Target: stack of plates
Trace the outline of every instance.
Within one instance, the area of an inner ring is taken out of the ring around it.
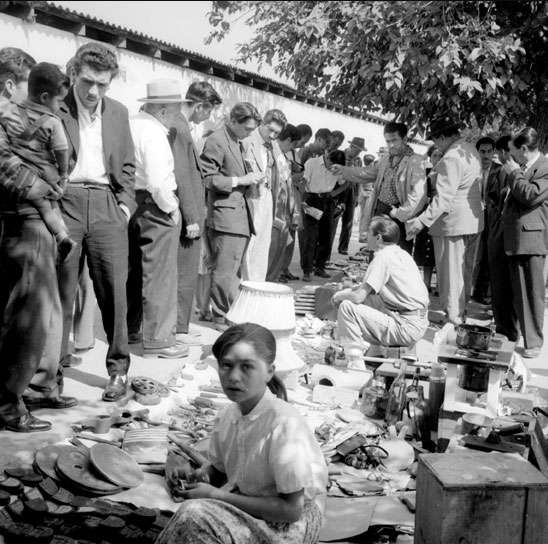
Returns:
[[[128,454],[115,446],[104,444],[96,444],[91,449],[77,448],[72,446],[58,445],[48,446],[37,452],[34,463],[39,472],[70,485],[80,492],[87,495],[100,496],[118,493],[125,489],[139,486],[143,480],[143,474],[137,462]]]

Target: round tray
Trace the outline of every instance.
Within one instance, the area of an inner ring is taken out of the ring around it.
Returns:
[[[91,449],[89,453],[90,460],[93,466],[99,474],[114,484],[127,488],[131,488],[139,486],[143,481],[144,477],[140,467],[133,457],[119,448],[105,444],[96,444]]]
[[[97,492],[103,494],[113,494],[122,491],[122,488],[97,476],[92,470],[90,459],[89,451],[75,449],[71,451],[62,452],[58,457],[56,463],[56,469],[59,474],[78,487],[93,493]]]
[[[55,468],[58,456],[62,453],[73,451],[78,449],[76,447],[62,444],[58,444],[56,445],[49,445],[37,451],[34,461],[34,465],[39,472],[56,480],[59,478]]]

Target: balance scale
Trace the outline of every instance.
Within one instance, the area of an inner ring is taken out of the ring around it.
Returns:
[[[447,373],[444,400],[444,410],[451,412],[470,413],[477,413],[496,418],[502,381],[511,361],[515,346],[515,342],[510,342],[505,336],[498,334],[494,335],[488,350],[483,351],[464,349],[456,344],[456,331],[451,331],[447,336],[446,343],[441,346],[437,361],[447,364]],[[476,394],[473,390],[462,388],[459,384],[459,380],[464,372],[488,372],[486,401],[485,406],[479,406],[476,402],[479,395],[479,389]]]

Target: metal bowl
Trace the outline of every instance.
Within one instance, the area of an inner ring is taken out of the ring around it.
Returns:
[[[490,343],[493,332],[490,328],[471,324],[459,324],[456,328],[456,341],[457,345],[465,349],[486,350],[489,348]]]

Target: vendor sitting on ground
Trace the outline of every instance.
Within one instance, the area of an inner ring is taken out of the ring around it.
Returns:
[[[245,544],[267,543],[312,544],[318,541],[326,492],[327,470],[323,456],[312,431],[298,412],[286,401],[285,386],[273,371],[277,344],[270,330],[256,324],[246,323],[228,328],[213,345],[213,353],[218,362],[220,383],[224,392],[233,404],[222,410],[215,422],[210,441],[209,464],[188,475],[187,482],[178,493],[185,501],[158,538],[156,544],[232,543]],[[182,478],[183,474],[168,475],[168,481]]]
[[[383,354],[379,347],[412,347],[422,338],[428,326],[427,311],[429,300],[428,294],[420,272],[410,254],[400,248],[397,244],[399,237],[399,226],[386,215],[374,217],[371,221],[367,237],[367,248],[376,253],[368,267],[362,284],[335,293],[332,300],[335,305],[339,305],[337,321],[338,339],[341,344],[365,347],[371,346],[366,355],[374,356]]]

